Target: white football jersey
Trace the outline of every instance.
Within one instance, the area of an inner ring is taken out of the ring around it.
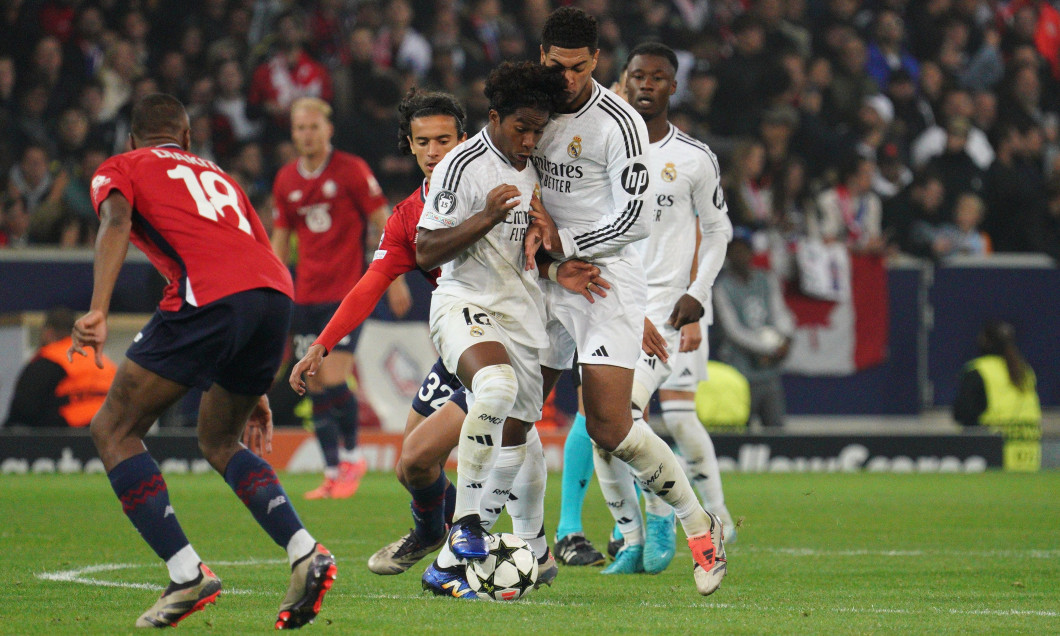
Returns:
[[[520,323],[534,341],[523,344],[546,346],[543,296],[537,282],[538,270],[524,271],[523,239],[529,222],[530,201],[538,182],[536,170],[529,162],[522,171],[516,170],[492,142],[487,131],[483,129],[448,153],[433,171],[429,192],[418,226],[432,231],[454,227],[485,209],[487,194],[502,183],[516,186],[520,192],[520,202],[505,219],[454,259],[442,265],[435,293],[467,301]]]
[[[671,306],[686,291],[703,304],[706,311],[710,312],[710,289],[723,263],[727,245],[732,236],[732,226],[728,216],[720,180],[720,168],[716,157],[709,147],[670,124],[668,133],[660,140],[650,145],[649,164],[654,187],[652,199],[648,208],[651,221],[650,238],[635,245],[641,254],[651,299],[664,295]],[[689,287],[690,273],[696,257],[696,227],[697,217],[702,236],[695,282]]]
[[[591,97],[578,112],[554,115],[532,155],[540,177],[542,203],[559,228],[565,258],[576,257],[599,263],[621,256],[636,258],[628,249],[630,243],[646,238],[650,228],[649,217],[650,187],[655,178],[649,175],[647,164],[648,136],[642,117],[622,99],[593,80]]]

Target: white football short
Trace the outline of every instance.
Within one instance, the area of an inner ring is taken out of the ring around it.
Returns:
[[[622,258],[603,265],[599,264],[601,275],[611,286],[605,298],[594,296],[595,303],[591,303],[579,294],[569,291],[549,280],[540,280],[545,297],[549,347],[542,352],[542,366],[555,369],[569,369],[576,350],[579,364],[601,364],[633,369],[640,355],[647,295],[643,269],[640,263],[630,258]]]
[[[469,302],[436,293],[432,299],[429,321],[431,337],[447,369],[455,375],[461,354],[471,347],[482,342],[497,342],[504,346],[516,375],[518,390],[516,401],[509,417],[532,423],[540,419],[543,402],[543,391],[539,348],[530,344],[535,340],[519,322],[502,315],[491,312]],[[466,387],[468,392],[469,405],[473,403],[470,387]]]

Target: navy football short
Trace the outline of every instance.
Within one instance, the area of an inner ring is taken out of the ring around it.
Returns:
[[[413,401],[412,406],[413,410],[425,417],[430,415],[442,407],[446,402],[451,400],[465,412],[467,412],[466,393],[460,381],[455,374],[450,373],[439,358],[426,376],[420,389]]]
[[[295,304],[291,318],[291,332],[293,336],[293,352],[296,359],[302,358],[333,316],[341,303],[322,303],[320,304]],[[356,349],[361,329],[363,323],[337,343],[331,351],[344,351],[352,354]]]
[[[207,390],[215,383],[233,393],[245,395],[262,395],[270,388],[283,356],[288,330],[292,301],[284,294],[273,289],[259,288],[234,294],[200,307],[188,305],[177,311],[157,311],[136,337],[126,354],[131,361],[160,376],[186,386]]]

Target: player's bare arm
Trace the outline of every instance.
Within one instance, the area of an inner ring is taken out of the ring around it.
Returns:
[[[288,262],[290,250],[290,230],[285,228],[274,227],[270,238],[270,242],[273,250],[282,263],[287,264]]]
[[[495,226],[506,218],[509,212],[520,204],[520,193],[518,188],[512,185],[502,184],[492,189],[487,196],[485,208],[457,226],[450,228],[431,230],[420,228],[417,241],[416,252],[417,265],[424,270],[431,270],[453,259],[471,245],[484,236]]]
[[[119,274],[127,254],[132,224],[132,206],[124,196],[115,189],[100,206],[100,225],[95,248],[93,293],[89,311],[75,322],[72,334],[72,344],[67,353],[68,360],[72,361],[74,352],[87,357],[84,347],[92,347],[95,351],[95,362],[98,368],[103,368],[103,346],[107,339],[107,319],[112,294]]]

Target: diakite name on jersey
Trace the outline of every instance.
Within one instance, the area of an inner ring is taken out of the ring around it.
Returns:
[[[213,162],[193,155],[180,152],[173,152],[159,148],[152,148],[152,153],[159,158],[167,159],[173,159],[201,167],[223,172],[219,166]]]
[[[538,171],[541,186],[560,193],[571,193],[571,179],[580,179],[583,175],[582,166],[554,162],[543,156],[534,155],[531,160]]]

